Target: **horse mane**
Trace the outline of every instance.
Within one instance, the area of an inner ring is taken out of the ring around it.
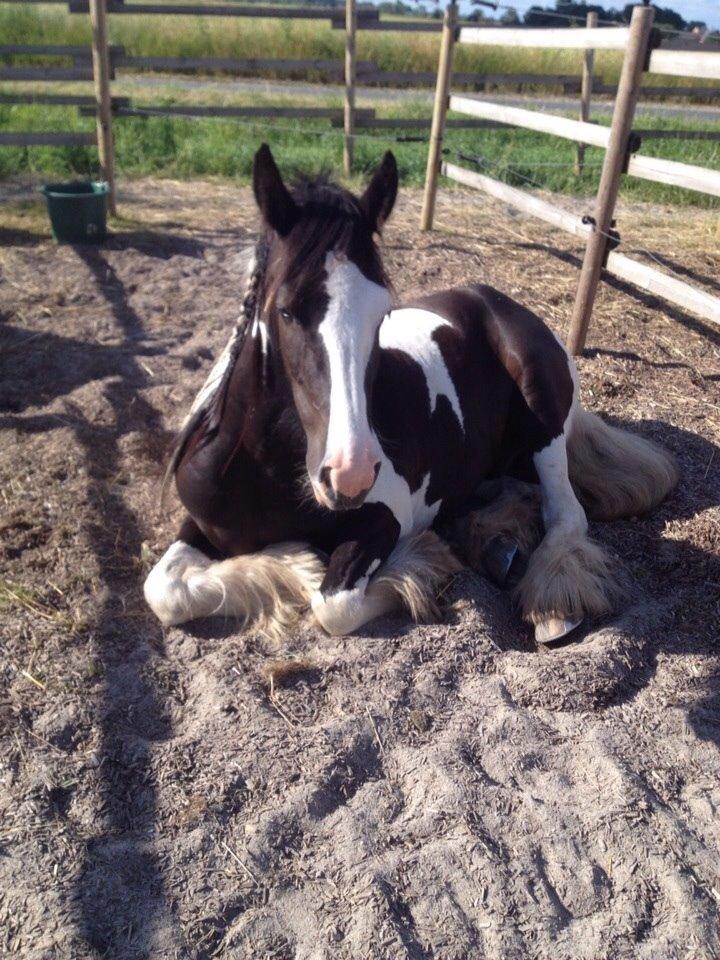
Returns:
[[[360,201],[355,195],[335,182],[326,171],[313,178],[300,175],[295,178],[290,188],[291,196],[300,210],[301,231],[292,231],[287,238],[292,248],[285,267],[283,282],[292,285],[301,279],[320,274],[324,271],[327,251],[331,249],[352,259],[372,280],[389,288],[391,284],[372,234],[372,228]]]
[[[201,390],[175,439],[161,486],[161,504],[163,504],[169,482],[175,474],[190,441],[198,429],[202,429],[203,439],[207,440],[216,434],[222,420],[225,408],[230,379],[250,329],[260,308],[262,284],[267,260],[268,246],[266,238],[261,238],[254,246],[247,249],[246,283],[241,312],[230,339],[223,352],[228,354],[220,379],[216,387],[206,393],[206,388],[211,380],[217,364],[213,368],[205,385]]]

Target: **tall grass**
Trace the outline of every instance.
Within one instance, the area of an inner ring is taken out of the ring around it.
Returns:
[[[145,56],[153,55],[238,58],[343,59],[344,32],[333,30],[326,21],[174,16],[170,17],[123,15],[108,18],[111,43],[125,46],[128,55]],[[5,43],[90,44],[90,28],[87,15],[73,15],[53,4],[24,6],[12,4],[0,6],[0,35]],[[455,66],[458,71],[484,73],[580,74],[582,54],[578,51],[479,47],[464,45],[456,48]],[[360,31],[357,43],[358,59],[374,63],[380,69],[396,71],[435,71],[437,63],[439,39],[438,33],[387,33]],[[606,82],[617,82],[622,57],[615,51],[598,51],[596,58],[596,72]],[[653,78],[651,82],[675,86],[687,86],[693,82],[682,78]],[[272,77],[273,71],[264,71],[264,75]]]

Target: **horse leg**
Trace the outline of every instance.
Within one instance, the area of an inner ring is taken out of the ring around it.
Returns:
[[[210,598],[206,596],[203,603],[198,591],[190,587],[212,564],[210,544],[191,518],[187,517],[182,524],[177,538],[166,551],[150,572],[144,583],[145,600],[163,625],[168,626],[181,623],[199,616],[207,615],[213,608]]]
[[[434,532],[426,531],[397,540],[397,523],[392,528],[382,532],[375,531],[375,536],[343,543],[331,555],[326,575],[319,589],[312,597],[312,609],[321,626],[331,635],[342,636],[351,633],[372,620],[405,607],[416,622],[437,617],[436,595],[439,584],[450,575],[461,569],[461,565],[444,542]]]
[[[178,537],[148,575],[144,587],[145,599],[163,625],[168,626],[207,616],[237,617],[244,623],[254,623],[268,633],[279,633],[291,626],[309,604],[310,597],[322,579],[324,566],[316,554],[304,545],[296,543],[279,543],[257,553],[220,559],[193,520],[188,517],[183,524]]]
[[[580,410],[578,378],[574,363],[562,344],[534,314],[499,294],[479,288],[484,304],[483,324],[489,346],[517,388],[510,401],[504,443],[518,457],[531,457],[540,481],[542,517],[545,533],[516,589],[523,616],[535,625],[536,640],[543,642],[559,639],[577,626],[586,615],[599,615],[608,611],[617,589],[612,578],[610,561],[598,545],[588,539],[585,513],[569,481],[566,440],[572,433],[575,418]]]
[[[531,558],[526,572],[519,584],[517,590],[524,616],[535,625],[535,637],[540,642],[550,642],[561,638],[579,625],[586,615],[597,616],[609,612],[619,591],[611,570],[611,561],[602,548],[588,537],[586,517],[569,481],[565,435],[560,434],[532,456],[540,480],[545,536]]]

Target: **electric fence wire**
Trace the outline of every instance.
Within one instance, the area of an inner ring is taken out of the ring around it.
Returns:
[[[135,115],[165,117],[176,120],[207,120],[226,123],[235,123],[242,126],[298,134],[298,128],[290,126],[259,121],[250,118],[239,116],[224,116],[202,115],[168,111],[161,108],[135,107],[121,107],[116,111],[116,115],[131,116]],[[367,133],[359,133],[355,131],[351,136],[355,139],[369,139],[388,143],[417,142],[427,143],[429,138],[412,136],[398,136]],[[339,128],[322,130],[315,128],[304,132],[309,135],[324,137],[346,137],[344,130]]]
[[[633,244],[633,248],[628,250],[629,253],[643,254],[648,257],[664,270],[670,273],[683,283],[687,282],[686,278],[671,266],[664,262],[648,249]],[[459,160],[473,163],[482,169],[489,167],[497,169],[503,166],[501,162],[484,157],[468,154],[461,151],[454,151]],[[615,246],[618,244],[618,236],[600,229],[593,220],[586,221],[591,225],[593,230],[603,236]],[[536,180],[514,169],[513,174],[537,189],[547,191],[545,187]],[[568,210],[558,204],[563,211],[573,216],[578,214],[574,211]]]
[[[249,120],[243,117],[221,117],[171,113],[160,109],[133,107],[131,108],[119,108],[118,113],[126,115],[138,114],[152,116],[162,116],[178,119],[204,120],[208,119],[223,122],[235,122],[242,125],[265,129],[297,133],[297,128]],[[503,169],[503,162],[468,154],[461,151],[454,151],[459,159],[474,163],[478,166],[488,165],[497,169]],[[636,246],[628,252],[644,254],[664,269],[674,274],[676,278],[685,282],[685,278],[671,267],[664,263],[650,251],[642,247]],[[352,136],[389,143],[399,142],[397,137],[365,133]],[[537,189],[545,191],[544,185],[513,168],[510,173]],[[334,129],[322,131],[313,129],[312,133],[322,136],[344,136],[344,130]],[[549,167],[570,167],[572,163],[558,163],[551,162],[533,164],[532,168]],[[614,244],[618,241],[617,236],[601,230],[593,222],[593,229],[601,234]],[[451,153],[450,148],[444,148],[443,154]],[[572,211],[566,210],[566,212],[574,215]],[[594,163],[593,167],[602,166]]]

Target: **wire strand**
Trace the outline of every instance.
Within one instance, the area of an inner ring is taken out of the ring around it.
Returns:
[[[647,256],[665,270],[686,284],[687,280],[677,271],[657,257],[653,252],[643,247],[634,245],[628,252],[630,253],[643,254]],[[460,159],[476,163],[479,167],[486,166],[501,167],[501,163],[488,158],[469,155],[457,150],[456,155]],[[592,225],[593,230],[603,236],[614,244],[622,243],[618,236],[600,229],[593,220]],[[547,190],[544,186],[532,178],[515,171],[515,175],[540,190]],[[560,204],[557,205],[567,213],[576,216],[576,211],[565,210]]]
[[[220,116],[174,113],[160,108],[134,107],[122,107],[117,110],[117,114],[125,116],[132,116],[136,115],[165,117],[176,120],[207,120],[225,123],[234,123],[243,126],[298,134],[298,128],[285,125],[253,120],[252,118],[229,116]],[[415,138],[377,134],[353,132],[350,136],[354,139],[369,139],[389,143],[405,142],[407,141],[428,143],[428,138]],[[304,132],[310,135],[325,137],[346,137],[345,131],[341,129],[327,129],[323,130],[315,128]]]

